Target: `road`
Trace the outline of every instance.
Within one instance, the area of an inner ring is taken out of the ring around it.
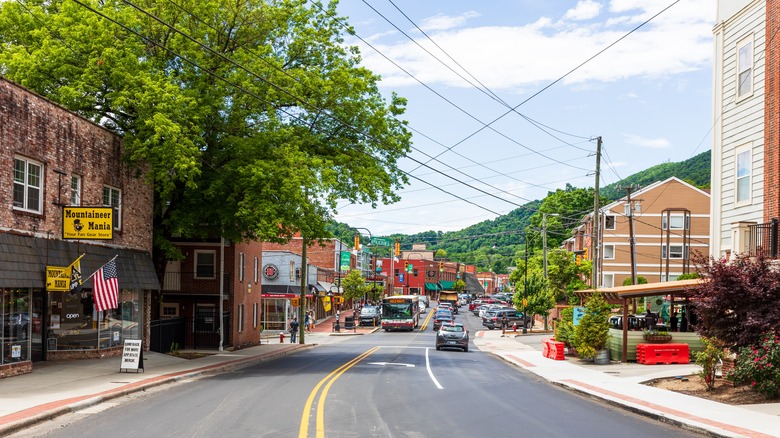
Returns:
[[[656,438],[698,436],[600,403],[551,385],[526,372],[474,348],[467,353],[456,351],[437,351],[433,348],[434,334],[430,327],[425,331],[386,333],[382,331],[311,349],[275,360],[217,375],[169,385],[64,416],[14,436],[80,437],[87,438],[155,436],[176,437],[511,437],[519,436],[578,437],[629,436]],[[458,318],[474,333],[481,325],[464,307]]]

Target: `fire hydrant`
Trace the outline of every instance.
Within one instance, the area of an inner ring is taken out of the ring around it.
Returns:
[[[280,343],[284,343],[284,340],[285,336],[284,332],[280,332],[279,337],[280,335]]]
[[[516,322],[514,323],[513,324],[513,332],[516,332],[517,330],[517,326]]]

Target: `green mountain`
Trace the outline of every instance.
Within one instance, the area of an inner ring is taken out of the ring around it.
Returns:
[[[533,217],[538,215],[538,211],[544,200],[535,200],[515,209],[506,215],[472,225],[461,230],[452,232],[430,231],[409,235],[400,234],[385,236],[400,241],[402,250],[410,250],[413,243],[425,243],[429,249],[440,251],[444,259],[476,264],[483,267],[490,267],[496,272],[504,272],[504,268],[513,264],[515,257],[525,244],[523,232],[529,225]],[[642,187],[674,176],[702,189],[708,189],[710,185],[711,153],[707,151],[684,161],[663,163],[644,170],[600,189],[601,198],[611,202],[625,195],[624,187],[631,185]],[[331,230],[337,237],[349,229],[348,224],[334,223]],[[379,255],[389,255],[391,248],[376,248]],[[577,227],[577,221],[572,221],[571,225]],[[571,229],[563,231],[569,233]]]

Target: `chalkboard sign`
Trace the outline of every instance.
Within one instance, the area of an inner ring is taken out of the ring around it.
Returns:
[[[120,372],[123,370],[136,370],[137,373],[139,369],[144,369],[143,362],[143,357],[142,340],[125,340],[121,359]]]

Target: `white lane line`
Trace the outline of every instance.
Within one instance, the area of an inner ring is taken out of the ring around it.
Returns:
[[[438,389],[443,389],[443,388],[434,376],[430,366],[429,355],[429,348],[426,348],[425,354],[427,371],[434,384],[435,384]]]

